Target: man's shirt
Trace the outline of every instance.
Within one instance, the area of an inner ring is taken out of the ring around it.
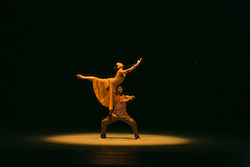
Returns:
[[[114,108],[113,113],[118,116],[124,116],[122,115],[127,114],[126,109],[127,103],[125,101],[129,99],[129,98],[128,94],[127,96],[123,95],[122,96],[118,95],[114,97]]]

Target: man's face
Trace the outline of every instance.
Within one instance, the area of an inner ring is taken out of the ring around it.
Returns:
[[[123,89],[120,85],[117,89],[117,92],[121,94],[122,92],[123,94]]]

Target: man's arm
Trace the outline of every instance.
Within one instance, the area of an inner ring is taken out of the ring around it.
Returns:
[[[127,95],[125,96],[126,98],[122,100],[122,102],[126,102],[131,101],[135,99],[135,96],[133,95],[131,96]]]

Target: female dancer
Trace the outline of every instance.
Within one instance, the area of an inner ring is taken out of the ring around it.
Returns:
[[[124,65],[120,62],[117,62],[116,64],[116,68],[118,69],[114,78],[107,78],[105,79],[99,78],[92,76],[84,76],[80,74],[77,74],[76,78],[77,77],[80,79],[86,79],[92,81],[93,89],[96,96],[98,100],[102,105],[106,107],[111,111],[113,110],[113,107],[114,95],[116,91],[116,88],[124,81],[126,74],[132,71],[141,63],[142,59],[143,58],[138,59],[136,64],[135,64],[131,67],[127,69],[123,69]]]

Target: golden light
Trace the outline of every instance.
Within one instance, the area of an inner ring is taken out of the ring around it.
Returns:
[[[192,140],[190,139],[168,135],[154,134],[140,134],[140,136],[141,140],[138,140],[134,139],[134,135],[131,133],[109,133],[107,134],[107,138],[101,139],[99,139],[100,133],[80,133],[76,134],[66,134],[47,136],[42,138],[42,141],[48,143],[60,144],[73,145],[84,145],[105,146],[150,146],[171,145],[181,145],[188,144],[192,142]]]

